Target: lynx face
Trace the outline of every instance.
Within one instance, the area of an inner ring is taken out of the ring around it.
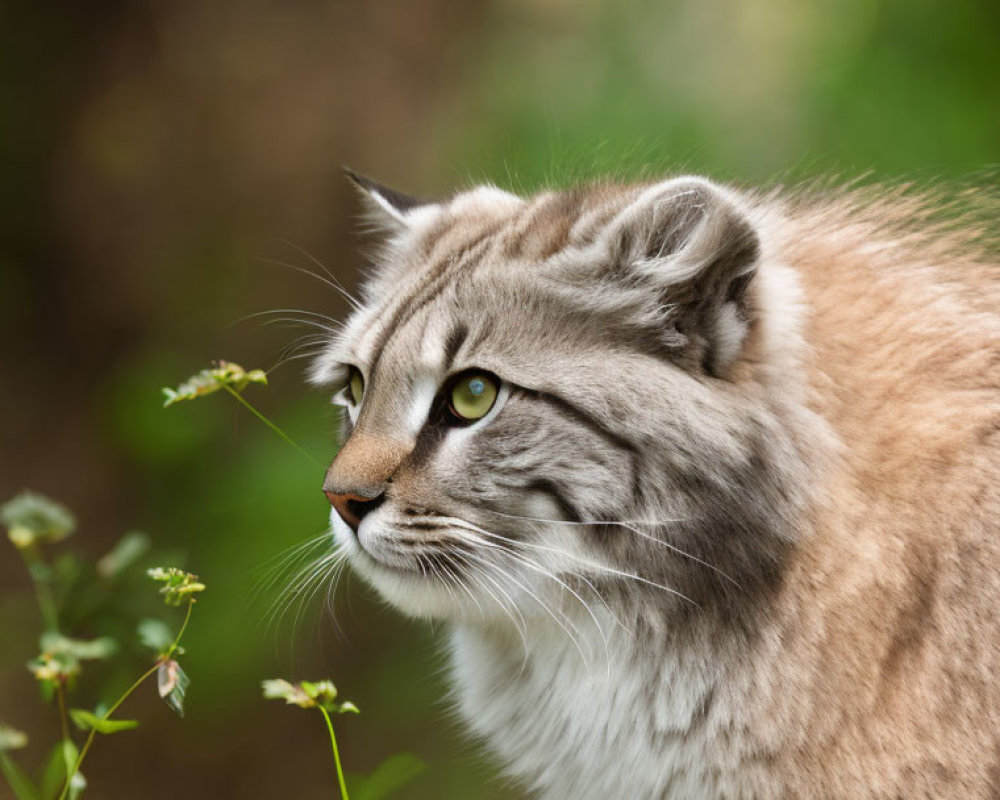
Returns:
[[[335,386],[334,401],[345,407],[345,443],[325,476],[335,538],[361,573],[405,613],[448,618],[504,620],[517,626],[539,613],[559,620],[569,605],[588,609],[617,595],[649,594],[691,608],[726,602],[770,581],[787,540],[785,517],[793,494],[784,484],[788,446],[779,421],[745,384],[743,360],[765,333],[755,275],[761,253],[754,225],[730,193],[702,179],[683,178],[643,187],[600,186],[525,199],[484,187],[439,204],[421,204],[359,178],[373,209],[388,230],[361,308],[313,367],[313,380]]]

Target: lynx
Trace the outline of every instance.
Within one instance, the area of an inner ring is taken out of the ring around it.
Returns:
[[[407,614],[446,622],[456,705],[469,728],[528,791],[541,798],[983,798],[1000,796],[1000,269],[987,229],[950,212],[948,202],[905,189],[863,188],[753,192],[687,176],[634,185],[610,181],[523,198],[488,185],[425,203],[353,174],[381,234],[360,306],[315,362],[310,375],[344,406],[344,443],[324,478],[336,544],[383,596]]]

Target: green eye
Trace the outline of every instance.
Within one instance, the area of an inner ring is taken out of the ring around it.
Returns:
[[[359,369],[351,367],[349,383],[349,397],[354,405],[360,405],[362,399],[364,388],[364,379]]]
[[[473,373],[460,379],[453,387],[450,398],[450,410],[457,417],[463,420],[476,420],[485,416],[493,406],[496,400],[498,392],[497,380],[487,374]]]

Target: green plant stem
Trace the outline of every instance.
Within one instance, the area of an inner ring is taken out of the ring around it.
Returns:
[[[187,609],[183,623],[175,639],[161,659],[161,661],[171,658],[173,654],[177,650],[180,641],[188,625],[191,615],[194,603],[194,599],[189,599]]]
[[[79,771],[97,733],[95,727],[91,729],[71,773],[67,775],[66,782],[58,800],[63,800],[67,795],[72,779]],[[132,684],[129,688],[102,717],[102,721],[109,719],[113,712],[144,682],[159,669],[162,660],[158,660],[154,665]]]
[[[194,603],[193,599],[188,601],[187,611],[181,627],[174,641],[163,655],[158,658],[155,664],[133,683],[101,717],[102,722],[108,720],[112,715],[132,693],[160,668],[165,661],[169,660],[178,647],[190,619]],[[72,779],[79,771],[97,733],[96,728],[91,728],[85,743],[71,772],[67,774],[66,782],[58,800],[64,800],[69,790]]]
[[[342,800],[349,800],[345,778],[343,772],[334,730],[330,716],[326,709],[318,705],[317,707],[323,716],[326,722],[329,731],[333,753],[335,761]]]
[[[65,700],[65,691],[63,682],[59,679],[56,683],[56,687],[58,702],[60,713],[60,717],[63,739],[69,739],[68,717]]]
[[[260,412],[237,391],[227,384],[223,388],[228,392],[241,404],[276,434],[316,466],[322,467],[325,466],[318,461],[303,448],[293,440],[280,428]]]
[[[63,742],[71,741],[67,710],[65,696],[65,686],[62,680],[57,681],[57,694],[60,713],[60,718]],[[74,766],[67,751],[65,745],[61,746],[66,774],[69,775]]]
[[[45,561],[37,550],[35,544],[20,550],[35,589],[46,632],[59,633],[58,613],[57,606],[48,581],[38,576],[39,569],[47,572],[49,568]]]

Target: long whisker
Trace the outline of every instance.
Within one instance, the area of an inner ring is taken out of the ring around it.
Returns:
[[[361,306],[360,301],[343,286],[343,285],[323,263],[311,253],[304,248],[286,239],[281,239],[285,244],[291,247],[307,258],[320,268],[331,281],[333,281],[343,294],[354,303],[356,308]]]
[[[256,256],[255,260],[290,269],[312,277],[318,280],[332,288],[346,300],[351,305],[354,310],[361,310],[361,303],[343,287],[339,282],[317,274],[303,267],[285,262]]]
[[[346,552],[344,557],[333,567],[332,574],[329,582],[325,600],[325,606],[338,632],[343,633],[339,622],[336,615],[336,593],[341,579],[346,568],[347,563]]]
[[[502,548],[493,542],[483,541],[486,546],[497,549],[529,569],[551,579],[560,585],[576,599],[587,612],[593,621],[604,643],[606,652],[608,645],[607,637],[604,630],[593,611],[583,598],[571,587],[557,576],[537,564],[527,557],[508,548]]]
[[[511,542],[521,546],[529,547],[553,553],[562,557],[572,559],[592,569],[619,577],[634,579],[639,582],[664,591],[686,601],[699,608],[699,604],[678,591],[640,576],[604,565],[560,549],[529,542],[512,540],[493,533],[466,521],[469,526],[482,534]]]
[[[531,569],[557,582],[573,595],[587,611],[595,623],[607,649],[607,641],[603,628],[599,623],[591,608],[578,593],[556,575],[510,547],[503,547],[492,541],[479,539],[477,543],[496,549],[514,558]],[[600,592],[585,575],[571,570],[563,574],[580,581],[590,589],[601,603],[607,612],[619,627],[630,636],[634,636],[634,632],[629,629],[616,615]],[[481,534],[485,533],[489,536],[516,548],[519,544],[527,544],[496,533],[486,532],[482,529],[467,528],[465,529]],[[464,527],[463,520],[455,519],[451,523],[457,527]]]
[[[306,318],[285,317],[274,317],[262,323],[262,326],[272,326],[280,324],[294,325],[319,329],[327,333],[331,336],[337,335],[340,331],[340,327],[325,324],[317,320]]]
[[[288,343],[280,352],[278,358],[278,364],[297,354],[299,354],[307,348],[320,348],[320,351],[325,350],[330,341],[328,335],[311,333],[300,336]]]
[[[292,355],[288,355],[281,358],[273,365],[269,368],[268,372],[275,370],[284,365],[292,361],[303,359],[313,359],[323,354],[327,350],[325,345],[312,350],[296,353]]]
[[[331,562],[331,555],[327,554],[317,561],[311,561],[298,570],[288,582],[285,588],[272,604],[265,617],[268,631],[274,630],[288,611],[301,596],[309,585]]]
[[[556,582],[574,597],[586,611],[592,620],[603,642],[606,654],[608,656],[608,640],[606,632],[588,603],[571,587],[567,583],[551,572],[536,564],[526,557],[514,552],[508,551],[509,555],[522,565]]]
[[[607,521],[603,520],[587,521],[572,521],[515,515],[490,509],[483,509],[489,513],[520,520],[574,526],[615,526],[624,528],[638,535],[651,541],[664,546],[672,551],[697,563],[715,572],[720,576],[742,590],[740,584],[722,570],[690,553],[685,551],[666,541],[638,529],[634,525],[647,525],[662,527],[670,524],[685,521],[681,519],[645,521],[641,520],[619,521]]]
[[[505,570],[499,565],[482,558],[473,553],[466,554],[482,564],[491,568],[518,587],[536,602],[556,623],[567,635],[580,654],[584,662],[589,664],[588,656],[584,651],[577,635],[579,633],[569,621],[564,622],[560,617],[566,617],[562,612],[558,615],[532,591],[512,575],[509,571]]]
[[[308,552],[328,543],[329,531],[324,531],[319,534],[304,541],[293,545],[268,559],[253,569],[251,573],[262,573],[255,581],[248,594],[248,600],[252,601],[273,587],[297,559],[305,558]]]
[[[305,319],[313,319],[324,320],[333,326],[339,328],[343,328],[343,322],[337,318],[320,312],[296,308],[276,308],[251,313],[239,318],[238,323],[264,316],[271,316],[279,314],[298,315]]]
[[[266,617],[268,629],[276,625],[297,601],[301,610],[307,597],[312,595],[316,588],[337,564],[341,560],[346,557],[345,553],[339,548],[323,556],[315,562],[309,563],[297,572],[289,582],[286,592],[276,600]],[[297,625],[298,616],[297,612],[295,621]]]
[[[299,604],[293,623],[292,630],[293,636],[298,627],[299,623],[304,611],[325,583],[328,584],[337,568],[346,556],[341,550],[335,550],[331,555],[336,556],[325,564],[323,569],[317,573],[317,577],[312,582],[312,586],[305,594]]]
[[[465,558],[465,554],[458,554],[458,560],[466,567],[492,584],[507,602],[506,604],[499,598],[486,586],[479,585],[496,603],[510,619],[522,641],[526,660],[529,649],[526,634],[527,624],[513,599],[500,583],[493,578],[485,568],[469,561]]]

